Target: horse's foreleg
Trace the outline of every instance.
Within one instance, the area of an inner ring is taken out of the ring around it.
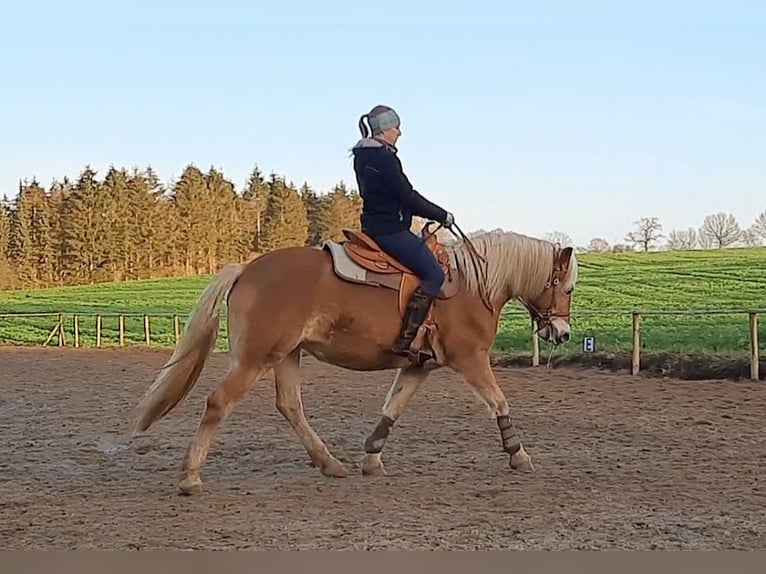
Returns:
[[[364,445],[366,454],[362,463],[363,474],[375,476],[383,474],[383,467],[381,459],[382,451],[391,429],[397,420],[403,413],[411,399],[430,371],[425,368],[412,366],[402,369],[398,372],[389,390],[382,409],[382,417],[372,433],[367,438]]]
[[[347,471],[342,463],[331,454],[325,444],[310,425],[305,416],[301,398],[300,349],[296,349],[292,352],[281,362],[274,367],[276,391],[276,406],[279,411],[289,423],[299,437],[313,464],[319,468],[325,476],[342,477],[347,476]]]
[[[236,402],[245,396],[247,392],[268,369],[264,366],[256,369],[246,368],[238,364],[230,369],[221,385],[208,396],[204,413],[188,451],[184,466],[185,478],[179,483],[179,488],[183,494],[194,494],[201,490],[200,470],[206,459],[211,442],[220,425],[230,414]]]
[[[531,458],[524,449],[509,415],[509,406],[504,394],[498,385],[492,371],[488,355],[481,353],[459,365],[456,370],[462,374],[474,392],[481,398],[495,418],[500,432],[502,448],[510,457],[509,463],[511,468],[521,470],[534,470]]]

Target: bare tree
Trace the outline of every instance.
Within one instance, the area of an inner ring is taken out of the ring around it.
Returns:
[[[743,231],[741,238],[742,242],[745,246],[750,247],[758,246],[762,244],[762,240],[758,233],[754,223],[751,227]]]
[[[685,230],[673,230],[669,233],[667,245],[668,249],[673,250],[688,250],[693,249],[698,245],[697,232],[695,229],[690,227]]]
[[[735,244],[740,238],[742,234],[741,228],[733,215],[720,212],[706,216],[700,229],[700,235],[705,237],[713,247],[724,248]]]
[[[552,231],[554,232],[549,232],[544,235],[544,239],[550,242],[555,244],[559,244],[562,248],[564,247],[573,246],[573,242],[571,238],[567,233],[559,231]]]
[[[606,239],[600,238],[593,238],[588,245],[588,251],[595,252],[607,252],[610,250],[610,246]]]
[[[750,228],[755,234],[758,237],[762,240],[766,241],[766,209],[757,216],[751,228]]]
[[[698,231],[698,242],[699,246],[703,249],[711,249],[717,246],[714,238],[710,236],[704,235],[703,231],[701,226]]]
[[[657,217],[643,217],[633,223],[637,228],[625,236],[625,240],[629,243],[637,247],[646,252],[663,236],[662,231],[662,226]]]

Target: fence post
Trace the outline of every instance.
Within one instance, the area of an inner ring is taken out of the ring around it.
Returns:
[[[78,315],[74,315],[73,318],[74,340],[74,347],[79,349],[80,343],[79,320]]]
[[[632,314],[632,354],[631,375],[638,375],[640,368],[640,314],[634,311]]]
[[[125,342],[125,322],[124,315],[119,315],[119,343],[120,347],[123,347]]]
[[[150,318],[148,314],[144,316],[145,339],[147,347],[148,345],[149,347],[151,343],[150,328]]]
[[[64,322],[64,318],[63,314],[59,314],[58,317],[59,327],[59,331],[58,346],[60,347],[65,346],[65,337],[64,328],[65,330]]]
[[[96,347],[101,347],[102,333],[102,315],[98,314],[96,318]]]
[[[175,344],[177,345],[179,341],[180,337],[180,324],[178,315],[174,315],[174,330]]]
[[[758,329],[758,317],[756,312],[749,312],[749,319],[750,343],[750,378],[755,381],[759,381],[759,352]]]
[[[539,366],[540,362],[540,358],[539,337],[537,336],[537,332],[538,328],[536,319],[532,318],[531,322],[533,351],[532,352],[532,366],[535,367]]]

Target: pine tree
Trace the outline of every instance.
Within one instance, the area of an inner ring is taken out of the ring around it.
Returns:
[[[232,182],[225,178],[221,172],[211,167],[205,177],[207,186],[209,201],[209,210],[208,215],[212,224],[207,247],[207,273],[214,273],[217,269],[220,262],[226,262],[238,259],[238,240],[240,223],[237,211],[237,196]]]
[[[322,210],[322,235],[321,240],[343,240],[342,230],[346,228],[359,229],[359,218],[361,211],[361,198],[354,192],[350,192],[343,182],[339,182],[323,199],[325,204]]]
[[[127,181],[126,224],[126,243],[130,246],[129,251],[128,264],[125,270],[129,278],[152,277],[156,269],[161,268],[164,264],[165,245],[169,246],[173,239],[172,236],[163,234],[164,225],[160,204],[163,199],[164,190],[157,176],[150,166],[142,170],[135,168],[129,173]]]
[[[260,245],[260,238],[262,233],[266,208],[270,191],[269,185],[264,179],[261,171],[256,164],[251,172],[242,195],[242,207],[240,211],[243,224],[243,230],[240,239],[241,251],[261,252]]]
[[[306,211],[308,222],[307,245],[311,245],[316,246],[322,244],[322,238],[326,235],[323,214],[325,203],[321,197],[305,182],[299,191]]]
[[[190,164],[184,170],[179,180],[173,187],[172,195],[177,214],[178,222],[177,234],[180,251],[182,253],[184,269],[187,274],[198,273],[207,268],[207,248],[211,225],[209,214],[209,197],[207,185],[204,175],[196,166]]]
[[[272,174],[269,184],[269,194],[259,248],[263,252],[288,247],[305,245],[308,237],[308,220],[305,207],[300,195],[292,185],[287,185],[284,180]]]
[[[10,252],[15,264],[18,277],[25,285],[41,286],[49,283],[54,279],[56,270],[55,231],[52,226],[52,215],[46,192],[35,179],[21,183],[12,213],[10,231]]]
[[[10,255],[11,217],[11,209],[7,196],[4,195],[2,201],[0,201],[0,289],[7,289],[16,286],[16,273]]]

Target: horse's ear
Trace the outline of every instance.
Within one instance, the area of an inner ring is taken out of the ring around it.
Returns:
[[[562,249],[559,253],[559,263],[563,271],[565,271],[569,269],[574,248],[569,246]]]

